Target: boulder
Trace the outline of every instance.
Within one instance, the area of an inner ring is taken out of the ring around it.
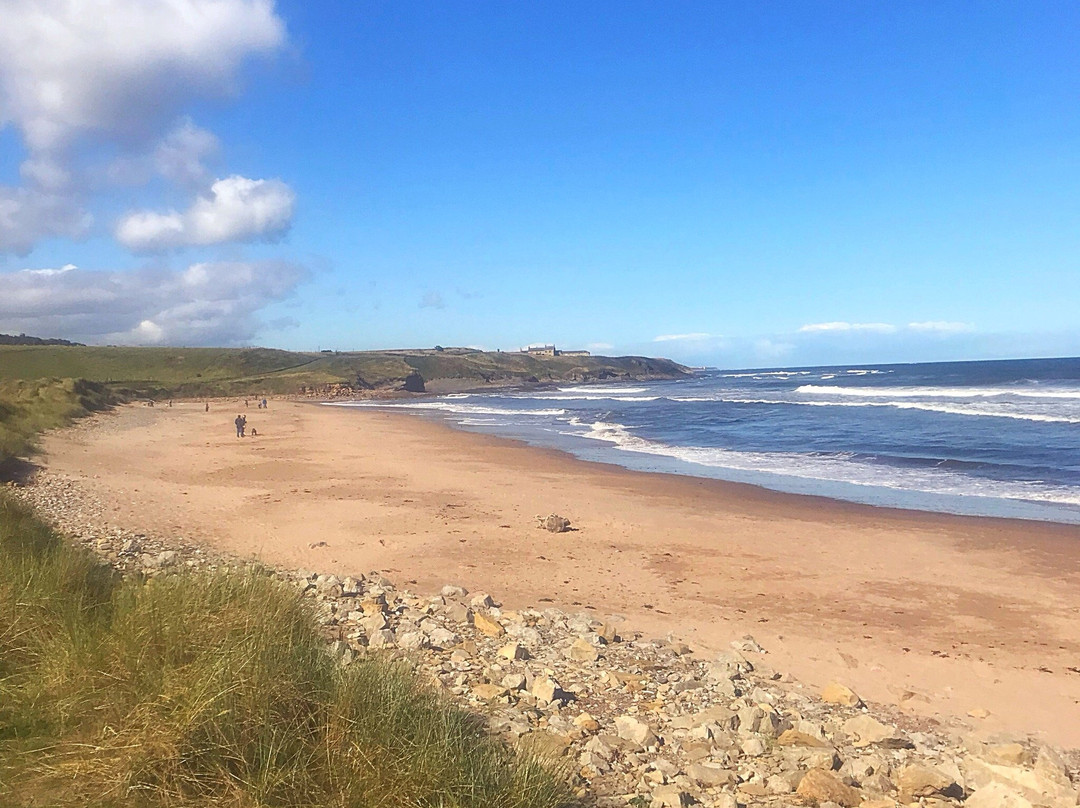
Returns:
[[[659,786],[653,790],[652,797],[651,808],[684,808],[691,805],[693,801],[691,795],[676,785]]]
[[[714,764],[692,763],[687,769],[688,776],[699,785],[705,787],[717,787],[735,784],[736,777],[734,772],[727,768]]]
[[[640,747],[657,746],[658,738],[648,724],[633,716],[623,715],[615,718],[616,731],[619,737],[635,744]]]
[[[900,771],[897,783],[901,802],[908,803],[916,801],[920,798],[941,797],[959,798],[963,796],[963,790],[953,779],[936,768],[916,763],[905,767]]]
[[[539,526],[553,533],[560,533],[570,531],[570,520],[553,513],[546,517],[538,518],[539,522]]]
[[[476,629],[487,636],[495,638],[500,637],[505,634],[505,629],[493,618],[480,612],[473,615],[473,624]]]
[[[867,714],[863,714],[854,717],[845,722],[842,727],[844,733],[853,739],[853,746],[862,747],[872,745],[879,745],[889,748],[912,748],[914,744],[897,729],[879,722]]]
[[[852,690],[846,686],[836,682],[832,682],[825,687],[821,693],[821,698],[825,703],[834,704],[855,708],[861,706],[863,702],[859,696]]]
[[[517,643],[509,643],[501,648],[497,653],[499,657],[512,661],[519,660],[526,660],[530,657],[528,651],[522,646]]]
[[[422,375],[418,371],[414,371],[407,375],[403,381],[403,389],[407,392],[421,393],[425,392],[425,381]]]
[[[804,800],[814,805],[831,802],[846,808],[856,808],[862,801],[862,795],[859,790],[843,783],[835,774],[819,769],[811,769],[802,777],[796,790],[796,794]]]
[[[598,658],[599,654],[596,648],[583,638],[577,638],[567,651],[567,656],[574,660],[584,662],[590,662],[594,661]]]
[[[483,683],[472,686],[472,693],[479,698],[485,701],[494,701],[506,695],[508,691],[507,688],[492,684]]]
[[[796,746],[820,748],[829,748],[829,744],[820,738],[794,729],[789,729],[780,734],[776,741],[779,746]]]
[[[978,789],[967,798],[964,803],[965,808],[1034,808],[1033,804],[1019,792],[1001,783],[993,782]]]

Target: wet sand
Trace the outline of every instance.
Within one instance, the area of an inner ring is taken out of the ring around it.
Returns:
[[[751,633],[766,650],[768,664],[816,687],[834,680],[850,685],[865,699],[921,716],[959,720],[979,733],[1030,734],[1057,745],[1080,746],[1080,527],[900,511],[771,492],[753,486],[624,470],[501,439],[466,433],[414,416],[274,401],[266,411],[240,401],[155,407],[123,407],[46,438],[46,466],[79,480],[107,504],[112,524],[166,536],[181,536],[233,554],[256,555],[268,563],[345,574],[378,570],[420,594],[452,582],[490,593],[508,607],[546,606],[625,616],[630,626],[655,636],[674,635],[705,655],[726,647],[732,639]],[[536,516],[552,512],[568,517],[576,530],[556,535],[536,528]],[[231,421],[241,411],[260,435],[238,440]]]

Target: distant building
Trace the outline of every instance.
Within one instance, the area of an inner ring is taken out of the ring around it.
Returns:
[[[548,345],[538,345],[525,347],[520,350],[521,353],[536,356],[549,356],[553,357],[560,356],[591,356],[590,352],[585,350],[562,351],[558,350],[554,344]]]

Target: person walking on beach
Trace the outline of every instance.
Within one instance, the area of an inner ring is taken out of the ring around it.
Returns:
[[[240,437],[246,437],[246,415],[242,415],[240,418]]]
[[[205,402],[205,412],[209,412],[209,403],[207,402]]]
[[[243,437],[244,423],[242,417],[238,414],[234,422],[236,429],[237,437]]]

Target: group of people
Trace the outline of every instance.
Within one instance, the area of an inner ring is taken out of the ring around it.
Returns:
[[[238,414],[234,422],[236,427],[237,437],[241,438],[245,437],[246,425],[246,417]]]

